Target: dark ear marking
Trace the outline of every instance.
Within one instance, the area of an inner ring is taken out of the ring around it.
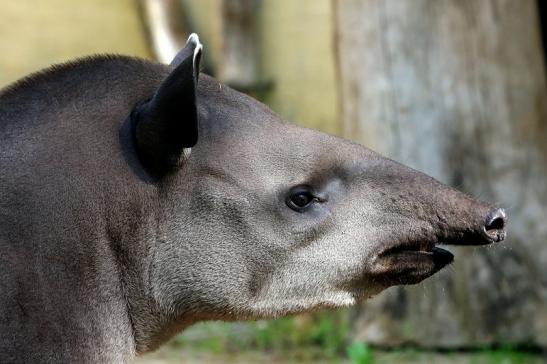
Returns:
[[[184,149],[193,147],[197,143],[198,137],[198,119],[196,101],[196,92],[199,75],[199,64],[203,47],[196,34],[191,34],[185,47],[176,55],[171,64],[174,68],[163,82],[150,100],[136,107],[132,114],[135,130],[134,134],[138,153],[141,161],[148,170],[154,174],[161,175],[171,172],[180,166]]]

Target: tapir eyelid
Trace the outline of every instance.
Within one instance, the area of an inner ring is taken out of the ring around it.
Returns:
[[[301,213],[306,211],[309,207],[315,203],[321,203],[326,201],[326,198],[317,195],[310,186],[305,185],[301,185],[292,188],[287,196],[285,201],[287,206],[293,210]]]

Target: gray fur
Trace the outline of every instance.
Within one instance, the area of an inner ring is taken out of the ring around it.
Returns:
[[[503,239],[502,227],[493,239],[484,234],[484,224],[492,207],[349,141],[286,123],[260,103],[201,73],[195,96],[199,124],[198,141],[189,153],[183,153],[184,143],[168,150],[180,153],[178,163],[160,171],[142,162],[143,148],[158,141],[136,138],[131,111],[153,96],[174,67],[121,56],[98,56],[51,68],[5,89],[0,95],[0,363],[125,363],[137,354],[153,350],[188,325],[205,320],[239,320],[276,317],[320,308],[352,305],[392,285],[418,283],[451,261],[420,260],[417,264],[383,252],[392,246],[424,243],[481,244]],[[308,185],[323,198],[304,213],[291,210],[285,203],[289,189],[300,184]],[[191,114],[187,119],[170,122],[193,122]]]

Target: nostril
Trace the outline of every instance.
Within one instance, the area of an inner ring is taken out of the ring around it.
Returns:
[[[505,225],[503,218],[499,217],[497,217],[484,227],[487,231],[492,230],[496,230],[503,229]]]
[[[504,240],[506,234],[505,230],[507,219],[504,209],[498,208],[493,210],[487,215],[484,227],[484,233],[488,239],[496,242]]]

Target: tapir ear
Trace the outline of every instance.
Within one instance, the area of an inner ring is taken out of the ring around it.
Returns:
[[[174,170],[180,165],[184,148],[190,148],[196,144],[198,139],[198,120],[196,100],[196,92],[199,73],[199,64],[203,47],[196,34],[192,34],[189,38],[186,45],[175,57],[171,64],[174,68],[163,82],[150,100],[136,107],[132,114],[133,121],[135,126],[135,140],[139,157],[147,169],[156,174],[165,174]]]

